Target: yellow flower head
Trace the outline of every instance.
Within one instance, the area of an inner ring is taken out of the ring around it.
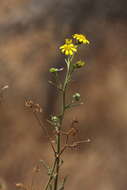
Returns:
[[[87,40],[86,36],[82,34],[74,34],[73,37],[75,39],[80,43],[87,44],[91,43],[89,42],[91,41]]]
[[[66,39],[65,42],[65,44],[61,46],[60,46],[59,50],[60,49],[62,53],[68,56],[68,55],[72,55],[71,56],[75,53],[73,52],[77,52],[77,46],[73,44],[71,39]]]

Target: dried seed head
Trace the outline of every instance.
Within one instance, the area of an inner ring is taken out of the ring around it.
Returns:
[[[31,108],[33,112],[37,112],[41,113],[42,111],[42,110],[41,106],[37,103],[38,104],[35,103],[31,100],[27,100],[25,101],[25,105],[27,108]]]
[[[70,136],[74,136],[78,133],[78,129],[73,127],[69,129],[68,134]]]

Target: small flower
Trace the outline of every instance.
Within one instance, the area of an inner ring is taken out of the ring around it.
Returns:
[[[73,52],[77,52],[77,46],[73,44],[71,39],[66,39],[65,42],[65,44],[61,46],[60,46],[59,50],[60,49],[62,53],[68,56],[68,55],[72,55],[71,56],[75,53]]]
[[[87,44],[91,43],[89,42],[91,41],[87,40],[86,36],[82,34],[74,34],[73,37],[75,39],[80,43]]]
[[[78,68],[79,68],[83,67],[86,63],[85,62],[80,60],[81,61],[78,61],[73,65],[75,69]]]
[[[73,96],[73,98],[75,101],[79,101],[81,97],[79,93],[75,93]]]

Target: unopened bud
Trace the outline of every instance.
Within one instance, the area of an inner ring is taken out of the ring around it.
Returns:
[[[49,72],[53,73],[58,72],[58,69],[56,68],[51,68],[50,67]]]
[[[73,98],[75,101],[79,101],[81,97],[79,93],[75,93],[73,96]]]
[[[78,68],[79,68],[83,67],[86,63],[83,61],[78,61],[73,65],[75,69]]]
[[[57,123],[59,120],[60,119],[56,116],[52,116],[51,119],[52,122]]]

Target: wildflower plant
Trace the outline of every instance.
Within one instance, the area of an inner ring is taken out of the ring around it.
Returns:
[[[48,167],[42,159],[41,162],[45,167],[49,176],[48,182],[44,188],[44,190],[63,190],[66,181],[66,177],[65,177],[62,182],[60,176],[60,171],[62,163],[63,163],[62,156],[62,155],[67,148],[74,148],[80,145],[81,143],[90,142],[90,140],[88,139],[81,141],[69,141],[76,135],[77,131],[76,125],[77,127],[78,122],[77,120],[73,120],[69,129],[66,132],[63,128],[63,121],[65,116],[65,112],[69,109],[75,106],[81,105],[82,104],[81,100],[81,96],[79,92],[74,92],[76,93],[72,94],[72,99],[70,103],[67,103],[67,94],[69,86],[71,82],[72,77],[73,73],[82,68],[85,64],[85,62],[81,60],[74,62],[74,57],[78,54],[79,48],[82,45],[86,45],[90,43],[86,36],[82,34],[74,34],[71,39],[66,39],[64,44],[59,47],[60,52],[64,55],[65,61],[65,68],[55,68],[53,67],[48,70],[55,79],[54,81],[50,81],[48,82],[52,85],[59,91],[61,99],[61,104],[59,104],[59,113],[55,115],[50,116],[48,120],[49,124],[51,125],[55,135],[54,136],[52,141],[50,137],[46,128],[43,124],[38,115],[39,114],[41,114],[42,110],[39,104],[35,104],[33,101],[29,100],[28,99],[25,103],[26,107],[31,108],[34,115],[38,121],[43,130],[47,134],[51,147],[53,151],[53,165]],[[63,82],[61,82],[60,77],[61,72],[65,71],[65,76]],[[64,145],[62,140],[63,136],[65,138]]]

